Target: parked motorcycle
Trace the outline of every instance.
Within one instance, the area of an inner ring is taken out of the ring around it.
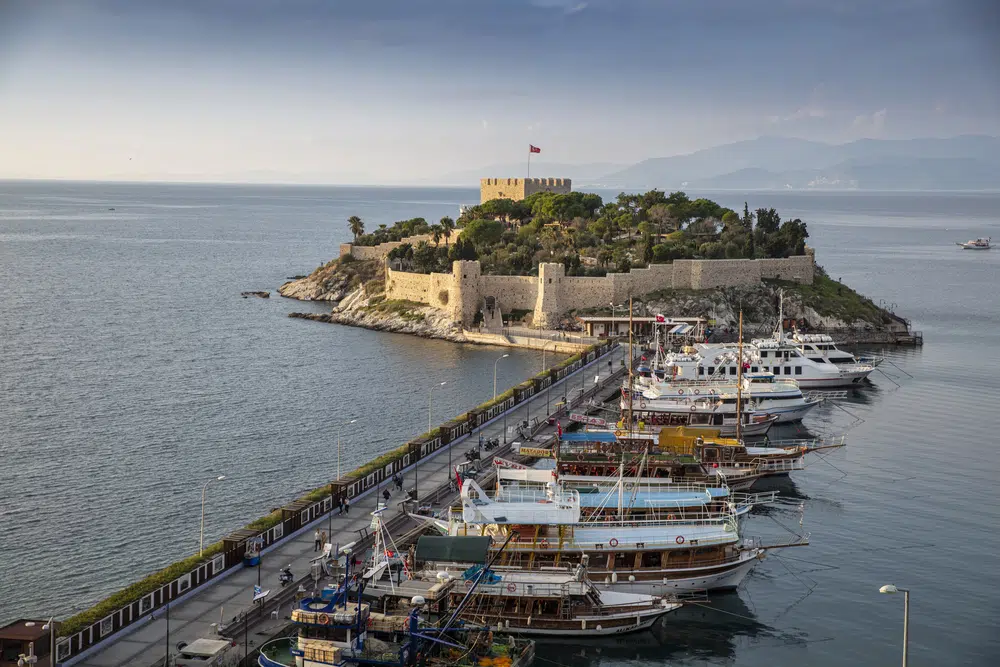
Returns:
[[[290,569],[290,565],[287,567],[282,569],[279,573],[279,581],[282,588],[291,583],[294,578],[293,574]]]

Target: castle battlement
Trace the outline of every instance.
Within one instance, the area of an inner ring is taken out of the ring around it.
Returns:
[[[481,178],[481,203],[494,199],[506,198],[518,201],[538,192],[552,192],[560,194],[567,194],[571,192],[572,182],[570,178]]]

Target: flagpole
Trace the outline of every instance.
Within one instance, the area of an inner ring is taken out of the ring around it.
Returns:
[[[530,160],[532,152],[530,145],[529,148],[529,153],[527,165],[527,174],[526,178],[530,180]]]

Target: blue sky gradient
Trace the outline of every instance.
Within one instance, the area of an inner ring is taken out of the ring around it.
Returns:
[[[538,163],[636,162],[762,135],[784,135],[839,143],[862,137],[902,138],[970,133],[1000,134],[1000,3],[959,0],[672,0],[374,0],[366,2],[303,0],[45,1],[0,0],[0,128],[0,171],[0,177],[168,180],[262,180],[365,183],[417,182],[446,172],[523,159],[529,141],[544,148]]]

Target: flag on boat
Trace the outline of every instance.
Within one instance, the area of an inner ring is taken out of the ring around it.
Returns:
[[[666,320],[665,316],[661,314],[656,314],[655,318],[657,323],[664,323]]]
[[[533,145],[529,144],[529,152],[532,153],[541,153],[540,148]]]
[[[463,481],[457,467],[455,469],[455,473],[458,490],[461,491],[462,487]]]
[[[557,438],[561,438],[563,433],[561,425],[561,423],[557,420],[556,424],[557,428]]]

